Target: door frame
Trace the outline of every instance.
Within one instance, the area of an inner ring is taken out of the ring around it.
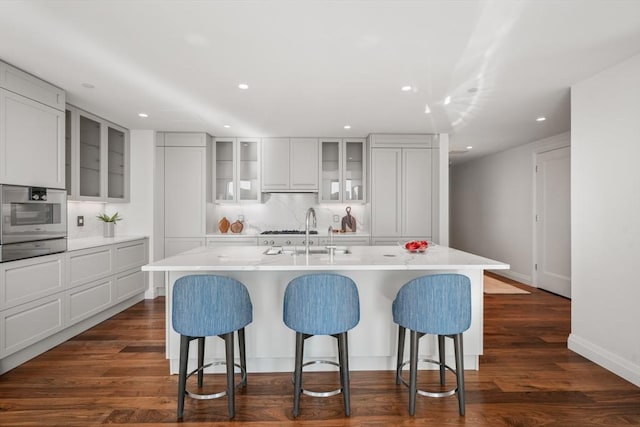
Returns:
[[[531,277],[532,281],[531,285],[537,288],[538,278],[538,270],[536,269],[538,245],[536,215],[538,206],[537,205],[537,183],[536,174],[537,156],[542,153],[568,147],[571,148],[570,132],[565,134],[558,135],[559,139],[553,138],[547,143],[536,147],[532,150],[531,161],[532,197],[532,211],[531,215],[532,233],[531,273]],[[562,136],[567,135],[566,139]]]

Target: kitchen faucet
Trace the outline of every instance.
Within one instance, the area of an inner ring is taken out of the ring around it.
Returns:
[[[309,253],[309,245],[310,241],[309,234],[310,222],[310,218],[313,217],[313,227],[315,228],[317,225],[317,223],[315,211],[312,207],[308,208],[308,209],[306,213],[305,224],[305,239],[306,255],[310,254]]]

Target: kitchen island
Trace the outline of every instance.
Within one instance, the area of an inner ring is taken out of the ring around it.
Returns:
[[[442,246],[431,245],[426,253],[411,253],[400,246],[368,246],[338,247],[334,255],[317,246],[308,255],[303,247],[275,248],[270,251],[264,247],[205,247],[196,249],[146,265],[143,271],[165,271],[166,301],[166,355],[170,362],[170,373],[177,373],[179,356],[179,335],[171,328],[171,299],[173,283],[180,277],[192,274],[218,274],[235,278],[247,286],[253,305],[253,321],[246,329],[247,370],[251,372],[285,372],[293,370],[294,362],[295,334],[284,325],[282,317],[284,291],[289,281],[299,275],[317,272],[333,272],[353,278],[359,290],[361,313],[360,323],[349,333],[350,370],[395,370],[397,327],[392,321],[391,304],[401,286],[408,281],[425,274],[452,273],[464,274],[471,279],[472,305],[472,325],[464,334],[465,369],[478,369],[483,347],[483,271],[487,269],[496,270],[510,268],[507,264]],[[338,357],[335,342],[331,337],[317,336],[305,342],[305,355],[311,359]],[[224,343],[220,340],[208,339],[206,353],[207,359],[224,359]],[[421,340],[420,354],[433,357],[437,353],[436,340],[430,336]],[[190,355],[190,368],[196,365],[195,345]],[[328,365],[312,365],[322,369]],[[452,349],[448,348],[448,354],[453,355]]]

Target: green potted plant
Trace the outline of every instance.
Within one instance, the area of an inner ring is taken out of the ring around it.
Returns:
[[[114,237],[115,231],[115,226],[118,221],[122,220],[122,217],[120,217],[118,212],[117,212],[111,216],[110,216],[105,213],[98,215],[97,218],[104,223],[103,229],[104,231],[104,237]]]

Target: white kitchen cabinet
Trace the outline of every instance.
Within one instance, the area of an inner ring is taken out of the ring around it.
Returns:
[[[260,202],[260,138],[216,138],[212,152],[213,158],[213,182],[214,200],[219,203]]]
[[[0,312],[0,347],[0,359],[27,347],[65,328],[65,313],[67,304],[63,293],[57,293]]]
[[[38,78],[6,63],[0,61],[0,87],[61,111],[65,110],[65,91]]]
[[[164,171],[165,175],[164,196],[164,224],[165,238],[172,237],[204,237],[206,230],[206,200],[207,186],[206,177],[207,152],[206,147],[179,146],[181,147],[165,147],[165,160]]]
[[[262,191],[267,192],[316,192],[318,188],[318,138],[263,138],[262,143]]]
[[[65,254],[55,254],[4,263],[0,264],[0,310],[8,308],[62,291],[66,288],[66,263],[64,262]]]
[[[148,239],[142,238],[61,253],[0,264],[0,360],[0,374],[37,355],[125,309],[141,300],[147,287],[147,274],[141,271],[140,267],[148,262]]]
[[[320,237],[320,246],[325,246],[330,245],[332,241],[334,245],[343,246],[370,246],[370,239],[369,237],[340,234],[335,234],[332,239],[328,236],[324,236]]]
[[[189,250],[204,246],[205,242],[205,237],[201,238],[165,238],[164,243],[165,243],[164,247],[165,257],[170,257]]]
[[[129,201],[130,152],[129,131],[124,128],[68,104],[65,115],[66,129],[65,142],[66,146],[65,153],[66,174],[69,180],[66,187],[70,200],[82,200],[117,203]]]
[[[0,88],[0,183],[22,185],[40,186],[65,189],[65,125],[64,112],[57,109],[4,89]]]
[[[241,236],[235,236],[231,237],[206,237],[206,247],[232,246],[257,246],[257,237]]]
[[[365,202],[366,163],[365,159],[366,143],[364,139],[339,139],[324,139],[320,141],[320,175],[319,202],[324,203],[334,202],[338,203]]]
[[[432,150],[428,148],[376,148],[371,150],[371,218],[373,242],[377,242],[376,238],[382,237],[401,238],[410,237],[431,238],[432,231]]]

